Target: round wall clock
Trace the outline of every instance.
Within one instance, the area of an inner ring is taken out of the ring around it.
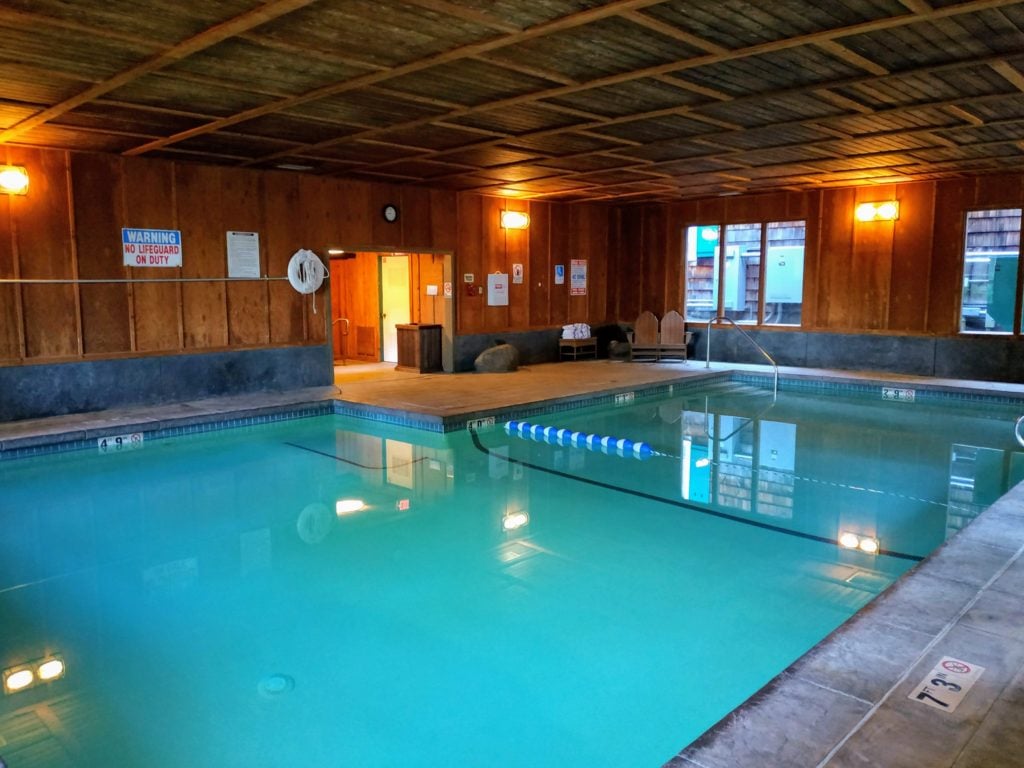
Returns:
[[[382,213],[384,220],[390,223],[397,221],[399,214],[398,207],[392,204],[387,204],[382,208]]]

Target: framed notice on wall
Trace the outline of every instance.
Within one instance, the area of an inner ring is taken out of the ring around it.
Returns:
[[[227,231],[227,246],[228,278],[260,278],[260,261],[258,232]]]
[[[581,296],[586,295],[587,279],[587,260],[579,259],[572,259],[570,266],[570,285],[569,294],[572,296]]]

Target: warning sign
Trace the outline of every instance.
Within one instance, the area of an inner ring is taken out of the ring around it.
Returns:
[[[122,243],[125,266],[140,267],[182,267],[182,258],[181,235],[179,230],[170,230],[122,228]]]
[[[943,657],[910,694],[908,698],[920,701],[928,706],[948,712],[953,712],[986,668],[973,663],[950,657]]]

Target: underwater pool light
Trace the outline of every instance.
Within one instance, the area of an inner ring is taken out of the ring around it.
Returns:
[[[365,502],[360,499],[344,499],[336,501],[336,515],[341,516],[358,512],[363,510],[366,506]]]
[[[528,524],[529,520],[528,514],[521,511],[506,514],[503,518],[502,524],[504,531],[510,531],[516,530]]]
[[[23,668],[14,668],[7,670],[3,673],[3,687],[5,693],[10,694],[21,691],[31,686],[35,681],[35,677],[32,669],[21,667]]]
[[[839,545],[848,549],[858,549],[863,552],[869,554],[877,554],[880,550],[880,544],[878,539],[868,536],[863,536],[849,531],[845,531],[840,533],[838,540]]]
[[[46,660],[39,664],[36,671],[38,676],[41,681],[51,681],[63,677],[65,670],[65,665],[63,659],[55,657]]]

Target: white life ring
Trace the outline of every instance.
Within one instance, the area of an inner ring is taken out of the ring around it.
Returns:
[[[288,279],[293,288],[301,294],[308,294],[315,293],[321,286],[327,274],[326,268],[320,259],[312,251],[305,249],[300,249],[291,257],[288,267]]]

